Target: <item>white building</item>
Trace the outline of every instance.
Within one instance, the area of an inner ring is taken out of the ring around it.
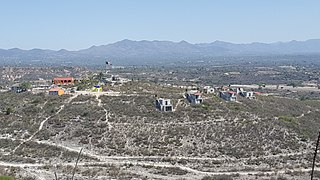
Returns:
[[[195,90],[196,91],[189,91],[186,95],[187,100],[191,103],[194,104],[201,104],[203,102],[202,95],[201,93]]]
[[[250,99],[254,99],[257,97],[254,96],[254,92],[250,91],[243,91],[243,93],[242,91],[240,95],[246,98]]]
[[[206,86],[202,89],[204,89],[204,93],[210,94],[215,93],[215,89],[214,88],[209,86]]]
[[[165,112],[169,112],[173,111],[173,107],[171,103],[170,99],[166,99],[160,98],[156,100],[156,107],[161,111]]]

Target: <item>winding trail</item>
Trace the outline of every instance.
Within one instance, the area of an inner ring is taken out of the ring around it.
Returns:
[[[104,110],[105,114],[105,118],[108,125],[109,130],[113,129],[112,128],[112,126],[110,122],[109,121],[109,116],[110,116],[108,111],[107,110],[107,109],[102,106],[102,100],[100,99],[98,94],[96,95],[96,99],[98,102],[98,106],[102,108]]]
[[[200,160],[221,161],[241,161],[246,160],[265,159],[269,159],[282,157],[295,156],[312,154],[313,151],[294,152],[292,153],[282,153],[274,155],[268,155],[255,157],[245,158],[239,158],[239,159],[228,157],[217,158],[205,157],[198,157],[176,156],[116,156],[98,155],[97,152],[91,151],[87,149],[83,149],[82,154],[88,157],[93,158],[105,163],[109,162],[110,163],[122,163],[128,161],[132,161],[126,163],[133,163],[137,161],[142,162],[144,161],[157,160],[161,161],[162,159],[189,160]],[[67,146],[63,144],[58,144],[53,142],[47,141],[37,141],[33,140],[33,142],[40,144],[51,146],[52,146],[66,150],[66,151],[78,153],[79,152],[81,148],[79,147],[73,147]],[[0,137],[0,139],[8,139],[16,141],[21,139],[16,139],[4,137]]]
[[[122,165],[131,164],[139,166],[164,167],[162,168],[178,168],[197,175],[209,175],[213,176],[220,175],[239,175],[243,176],[248,175],[255,175],[262,174],[267,175],[284,174],[288,172],[310,172],[312,168],[286,168],[263,171],[258,169],[256,170],[244,171],[238,170],[240,171],[220,171],[216,172],[200,171],[189,167],[178,165],[173,165],[169,163],[161,163],[147,162],[129,161],[121,162],[117,161],[111,162],[113,161],[109,161],[107,162],[82,162],[78,163],[78,166],[81,166],[90,167],[108,165],[113,164]],[[44,164],[16,163],[12,163],[0,162],[0,166],[10,167],[27,168],[40,168],[48,165],[50,164]],[[64,163],[58,165],[64,167],[68,166],[72,166],[75,164],[73,163]],[[317,171],[320,171],[320,167],[318,167],[314,169]],[[39,179],[43,179],[40,176]],[[31,174],[34,175],[36,174]]]
[[[49,119],[55,115],[59,114],[64,108],[65,106],[65,104],[64,104],[60,106],[58,111],[53,115],[49,116],[46,118],[41,122],[39,127],[37,131],[31,135],[28,139],[22,141],[19,145],[15,147],[13,151],[10,153],[8,154],[15,154],[16,150],[22,146],[20,145],[22,145],[27,142],[33,139],[34,137],[35,136],[42,130],[44,125]],[[72,96],[65,101],[66,104],[69,104],[72,100],[78,96],[77,94],[73,96]]]

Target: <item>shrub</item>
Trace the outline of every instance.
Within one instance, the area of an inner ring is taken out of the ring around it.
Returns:
[[[13,177],[7,176],[0,176],[0,180],[14,180]]]

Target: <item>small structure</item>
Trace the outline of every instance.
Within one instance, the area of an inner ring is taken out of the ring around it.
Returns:
[[[237,101],[237,97],[236,94],[238,93],[231,91],[220,91],[219,94],[220,98],[221,98],[227,101]]]
[[[255,99],[254,92],[252,91],[244,91],[244,89],[242,88],[237,88],[236,91],[236,93],[248,99]]]
[[[173,107],[171,103],[170,99],[166,99],[160,98],[156,100],[156,107],[161,111],[165,112],[169,112],[173,111]]]
[[[200,92],[196,91],[189,91],[186,95],[187,100],[191,103],[194,104],[201,104],[203,101],[202,96],[201,98],[202,94]]]
[[[120,80],[119,76],[113,75],[111,79],[113,81],[120,81]]]
[[[99,85],[97,85],[93,87],[92,92],[102,92],[103,90],[103,88]]]
[[[245,91],[244,90],[243,88],[236,88],[236,93],[238,94],[240,94]]]
[[[249,99],[254,99],[257,97],[254,96],[254,92],[250,91],[246,92],[248,91],[243,91],[239,94],[242,96]]]
[[[214,88],[209,86],[206,86],[202,89],[204,89],[204,93],[210,94],[215,93],[215,89]]]
[[[49,95],[55,95],[60,96],[64,94],[65,93],[63,89],[59,88],[53,88],[49,90]]]
[[[58,78],[54,78],[52,82],[54,83],[52,84],[59,85],[73,85],[74,83],[74,78],[70,77],[56,77]]]
[[[19,83],[16,84],[12,85],[11,88],[11,92],[16,93],[21,93],[26,91],[28,90],[24,88],[20,86],[22,85]]]

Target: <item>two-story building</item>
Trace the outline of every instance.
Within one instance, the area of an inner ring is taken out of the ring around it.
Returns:
[[[246,91],[242,88],[237,88],[236,91],[237,94],[241,95],[241,96],[246,98],[249,99],[255,99],[254,92],[252,91]]]
[[[227,101],[237,101],[237,93],[232,91],[220,91],[219,94],[220,98],[221,98]]]
[[[250,91],[243,91],[239,94],[242,96],[248,99],[254,99],[257,97],[254,96],[254,92]]]
[[[171,103],[171,100],[169,99],[158,98],[155,103],[156,107],[161,111],[165,112],[169,112],[173,111],[173,107]]]
[[[195,90],[196,91],[189,91],[186,95],[187,100],[191,103],[194,104],[201,104],[203,102],[202,95],[201,93]]]

